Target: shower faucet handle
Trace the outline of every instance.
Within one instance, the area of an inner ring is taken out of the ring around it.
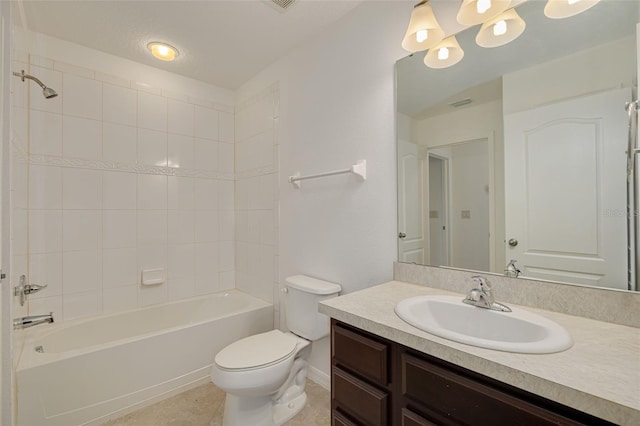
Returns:
[[[23,290],[25,294],[32,294],[37,292],[43,289],[47,288],[48,285],[46,285],[28,284],[24,286],[24,290]]]

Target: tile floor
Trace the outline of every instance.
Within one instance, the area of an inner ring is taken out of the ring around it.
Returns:
[[[222,424],[225,393],[210,383],[195,388],[129,414],[120,418],[107,422],[102,426],[217,426]],[[285,426],[330,426],[330,392],[313,382],[307,379],[306,390],[308,397],[305,407],[296,417],[285,424]],[[237,425],[241,426],[252,426],[250,425]]]

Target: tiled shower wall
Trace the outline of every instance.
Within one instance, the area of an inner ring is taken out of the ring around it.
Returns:
[[[278,139],[279,95],[278,85],[274,84],[257,94],[241,102],[236,108],[236,155],[235,159],[236,177],[236,287],[259,298],[274,303],[275,317],[275,326],[279,326],[278,259],[278,176],[279,163],[278,159],[279,145]]]
[[[24,69],[61,93],[57,98],[45,100],[36,84],[12,80],[13,122],[12,164],[13,244],[13,275],[27,274],[29,283],[47,284],[48,288],[32,296],[28,306],[14,309],[15,316],[53,311],[57,319],[70,319],[174,300],[235,287],[234,202],[234,107],[190,97],[53,60],[17,53],[14,70]],[[146,269],[163,269],[164,283],[152,286],[141,286],[141,272]]]

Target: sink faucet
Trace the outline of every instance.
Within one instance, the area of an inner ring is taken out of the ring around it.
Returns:
[[[13,319],[13,329],[22,329],[27,328],[41,324],[50,323],[54,323],[53,312],[48,313],[50,314],[41,315],[27,316]]]
[[[506,276],[509,276],[517,278],[521,272],[517,267],[516,264],[516,260],[512,259],[508,264],[505,269],[504,272]]]
[[[471,290],[463,301],[465,303],[478,307],[505,312],[511,312],[511,309],[507,306],[500,303],[496,302],[489,282],[485,277],[477,275],[471,278],[478,283],[478,287]]]

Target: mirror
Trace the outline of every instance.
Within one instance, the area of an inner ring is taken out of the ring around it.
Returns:
[[[602,1],[585,12],[567,19],[549,19],[543,15],[544,1],[528,1],[515,8],[527,25],[523,34],[509,44],[495,48],[480,48],[475,41],[479,25],[456,34],[465,55],[458,64],[442,69],[430,69],[423,63],[425,52],[416,53],[397,61],[398,261],[503,274],[512,258],[522,277],[627,290],[638,290],[636,268],[637,214],[627,214],[627,207],[637,213],[636,169],[628,180],[629,117],[624,104],[637,98],[637,66],[636,27],[640,17],[638,1]]]

